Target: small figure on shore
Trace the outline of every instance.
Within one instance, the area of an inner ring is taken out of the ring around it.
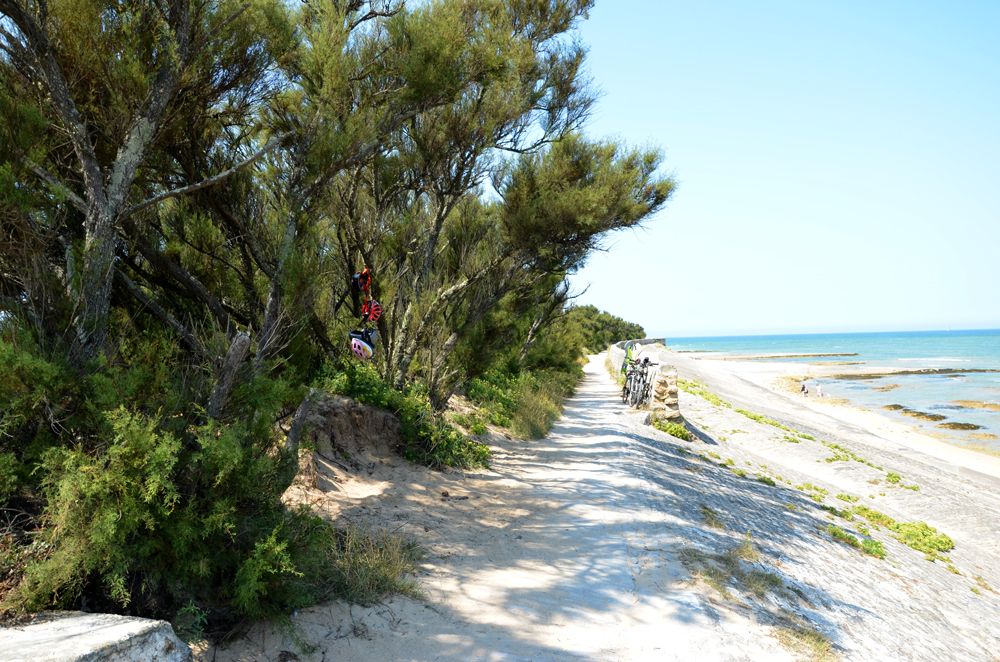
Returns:
[[[808,396],[809,392],[807,384],[804,380],[801,385],[801,387],[800,391],[802,395],[807,396]]]
[[[823,398],[824,396],[821,385],[818,384],[816,388],[816,391],[817,397]]]

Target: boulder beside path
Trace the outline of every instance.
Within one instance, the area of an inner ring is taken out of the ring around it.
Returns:
[[[164,621],[108,614],[73,612],[46,613],[32,623],[21,626],[0,628],[0,662],[47,662],[51,661],[98,662],[188,662],[192,659],[190,649],[174,632],[170,624]]]

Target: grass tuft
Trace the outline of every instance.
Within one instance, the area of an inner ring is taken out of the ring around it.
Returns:
[[[694,438],[691,433],[683,424],[669,421],[661,420],[654,418],[652,422],[653,427],[674,437],[686,441],[690,441]]]
[[[854,512],[877,526],[882,526],[894,533],[897,540],[914,549],[925,553],[926,558],[932,561],[943,557],[939,554],[954,549],[954,541],[948,536],[923,522],[898,522],[889,516],[865,506],[855,506]]]
[[[703,504],[701,504],[700,509],[703,519],[708,526],[719,529],[725,529],[726,527],[724,522],[719,517],[717,512],[711,508]]]
[[[881,542],[870,538],[862,540],[861,548],[864,553],[878,558],[883,560],[886,556],[884,546]]]
[[[833,645],[825,635],[809,624],[786,623],[776,627],[775,635],[781,645],[791,651],[800,654],[805,659],[815,662],[831,662],[836,659]]]
[[[756,422],[765,424],[797,435],[796,431],[769,417],[748,410],[736,408],[736,411],[746,417]]]
[[[331,594],[349,602],[365,605],[372,605],[390,594],[396,593],[416,597],[420,596],[416,582],[407,576],[412,574],[423,553],[415,542],[389,533],[366,534],[353,526],[336,530],[335,537],[336,543],[328,559],[332,571]]]
[[[708,390],[706,386],[696,381],[683,379],[678,379],[678,387],[689,393],[700,397],[714,405],[726,408],[732,408],[732,405]]]

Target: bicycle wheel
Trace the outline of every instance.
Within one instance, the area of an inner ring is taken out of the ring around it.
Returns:
[[[643,375],[640,374],[637,379],[633,383],[629,404],[633,407],[640,407],[640,397],[643,390],[645,380]]]
[[[649,403],[650,398],[651,394],[651,383],[647,380],[644,385],[642,394],[640,400],[640,406],[643,406]]]

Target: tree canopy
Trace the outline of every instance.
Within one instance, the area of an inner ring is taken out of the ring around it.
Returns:
[[[31,562],[5,606],[72,604],[85,588],[138,613],[174,615],[187,600],[244,615],[260,615],[318,594],[295,579],[316,529],[278,500],[294,472],[293,451],[281,428],[308,399],[309,390],[349,364],[345,333],[357,322],[341,297],[352,273],[369,264],[376,275],[374,295],[384,306],[375,373],[396,392],[425,397],[435,408],[501,363],[511,372],[553,364],[558,351],[538,338],[561,323],[571,297],[565,282],[608,232],[637,226],[665,205],[675,184],[659,173],[660,154],[585,137],[581,130],[595,99],[574,29],[593,3],[586,0],[341,0],[301,3],[266,0],[0,0],[0,457],[0,495],[30,514],[47,546]],[[585,346],[591,348],[639,329],[586,311]]]

